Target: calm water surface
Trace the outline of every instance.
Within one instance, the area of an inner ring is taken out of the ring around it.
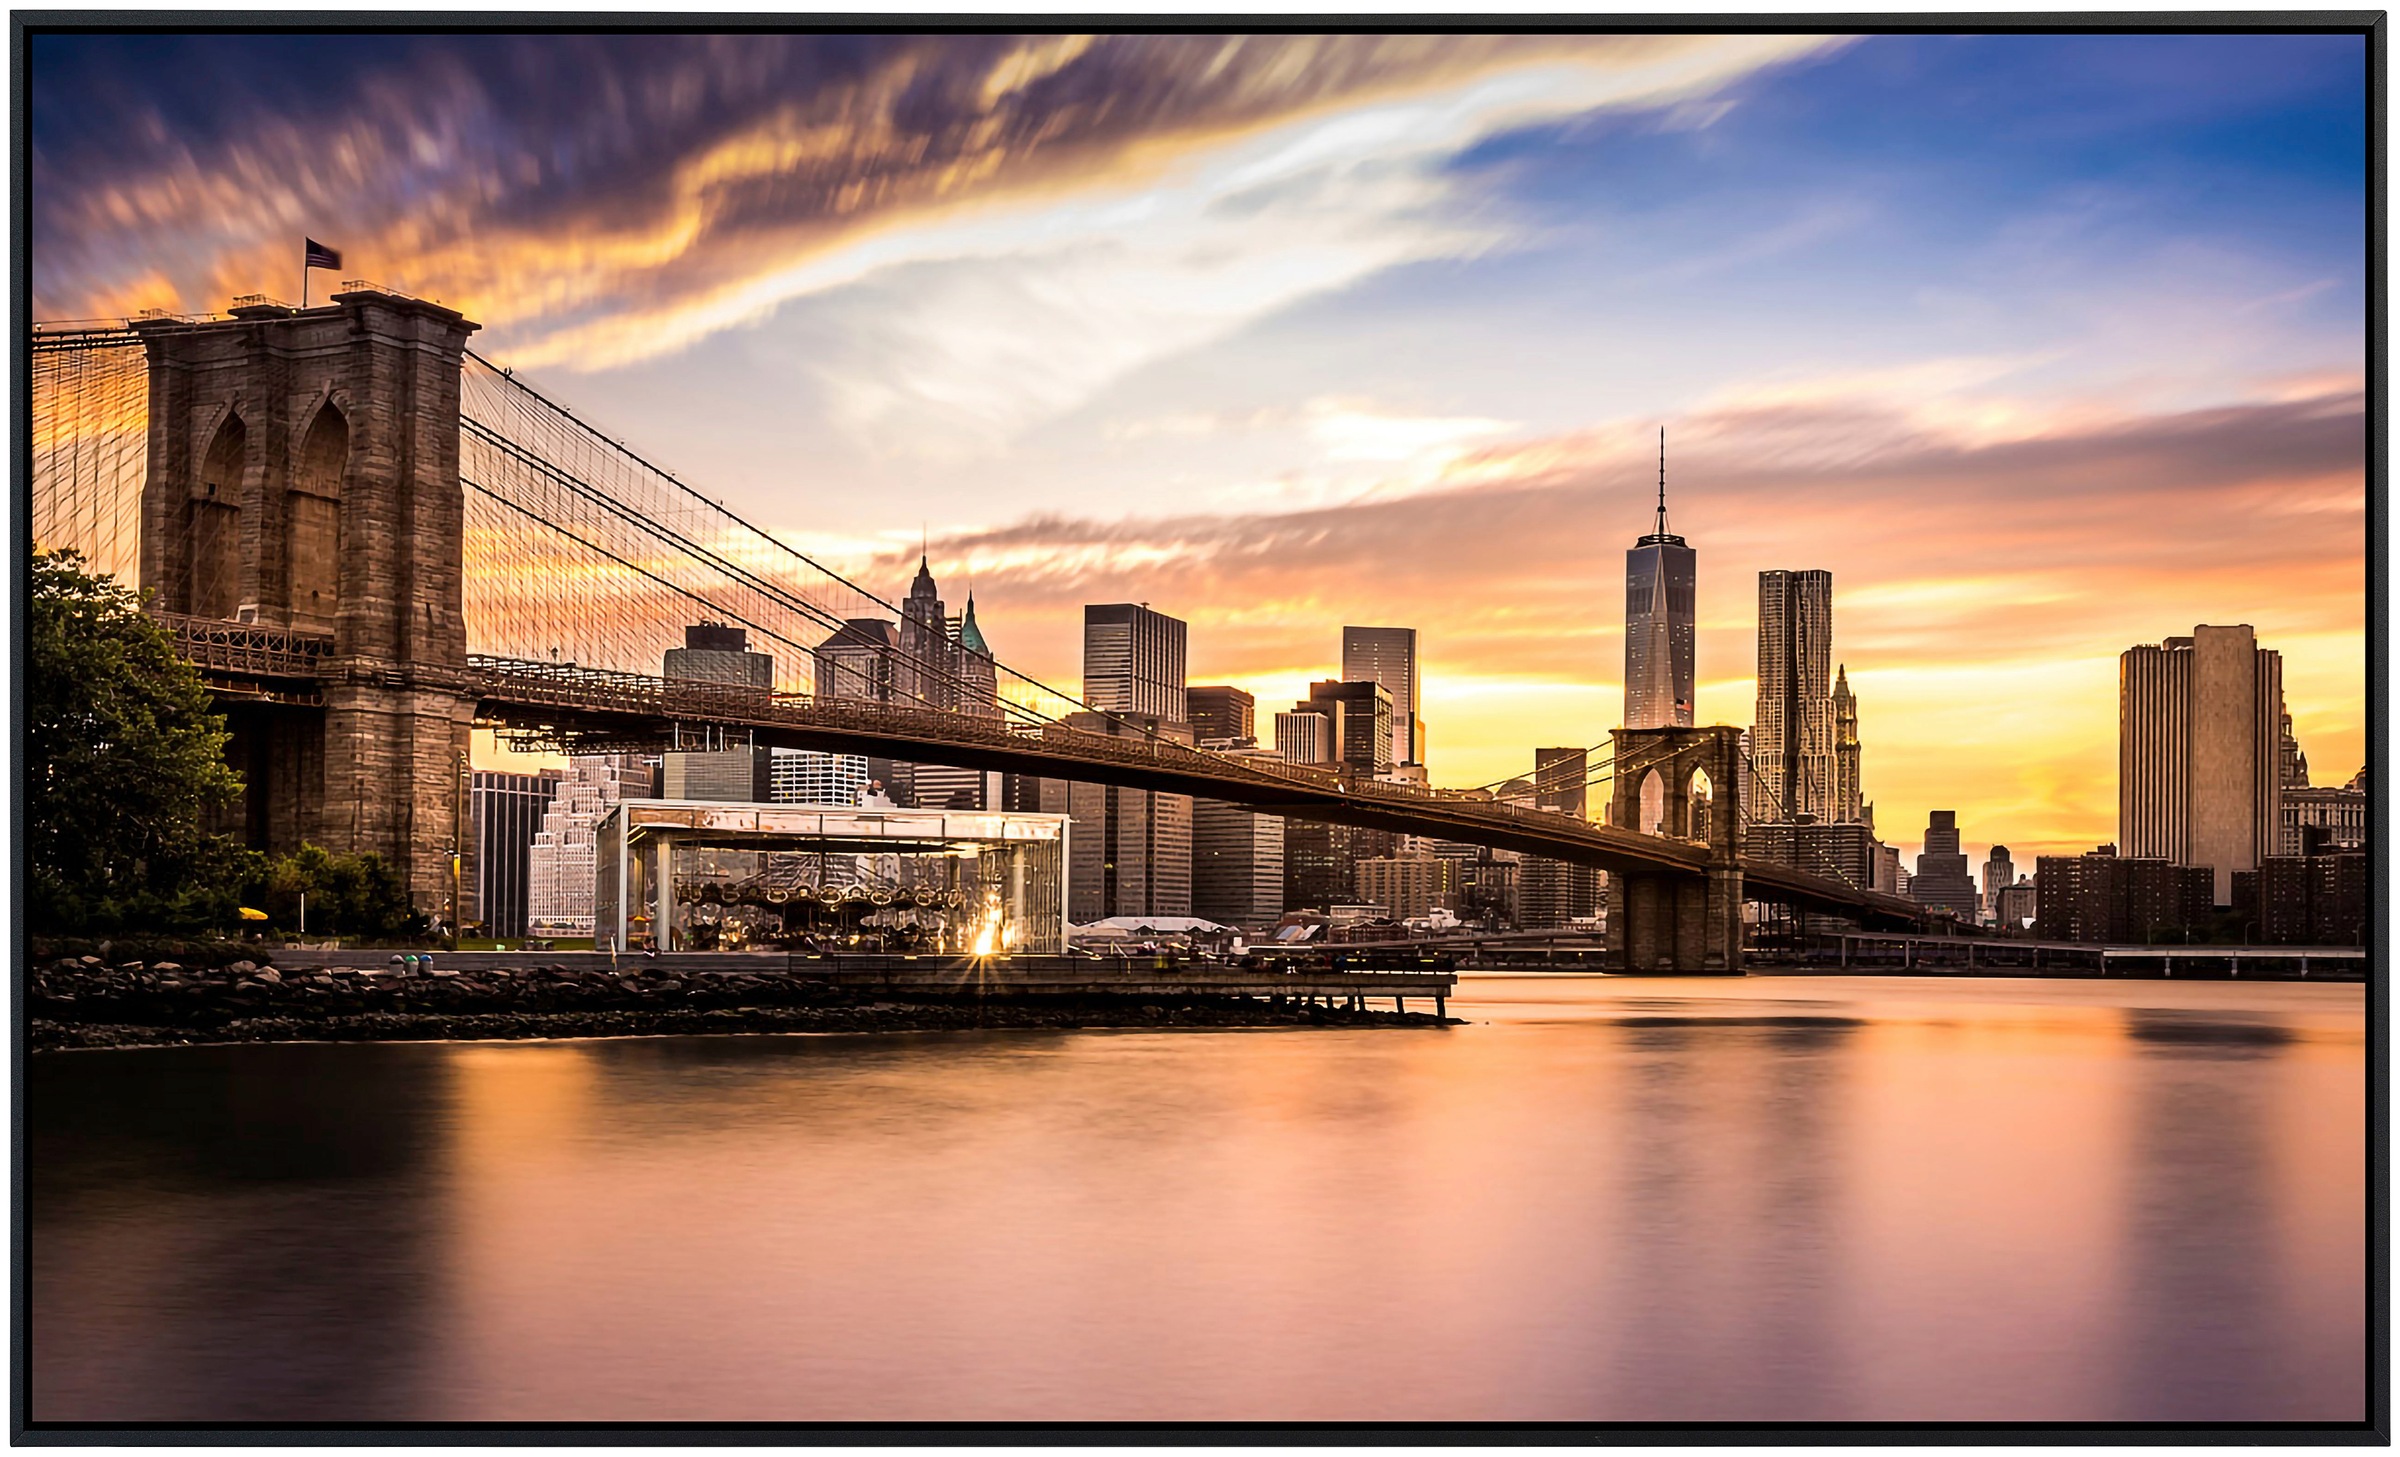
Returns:
[[[189,1049],[38,1056],[27,1068],[35,1420],[227,1419],[2359,1420],[2364,1394],[2364,994],[2358,986],[1757,978],[1730,982],[1486,975],[1465,979],[1451,1009],[1474,1024],[1441,1030],[941,1034]]]

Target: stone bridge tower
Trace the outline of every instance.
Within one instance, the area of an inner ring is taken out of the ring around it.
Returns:
[[[256,848],[290,850],[304,840],[337,851],[378,853],[400,870],[419,909],[439,915],[450,905],[453,846],[463,839],[463,772],[475,702],[466,683],[462,583],[463,502],[459,471],[461,356],[474,325],[452,310],[396,295],[357,290],[305,311],[274,303],[237,307],[225,323],[140,322],[149,368],[148,466],[141,507],[141,579],[155,611],[190,619],[183,626],[226,644],[222,660],[202,659],[234,731],[229,755],[248,786],[237,832]],[[314,657],[313,680],[245,681],[238,667],[245,649],[282,663]]]
[[[1740,729],[1722,726],[1616,729],[1610,824],[1642,831],[1646,787],[1655,781],[1660,793],[1658,832],[1667,838],[1705,843],[1707,854],[1705,873],[1699,877],[1666,873],[1611,872],[1608,892],[1609,966],[1620,973],[1737,973],[1741,972],[1744,892],[1741,868]],[[1696,805],[1694,788],[1706,790]]]

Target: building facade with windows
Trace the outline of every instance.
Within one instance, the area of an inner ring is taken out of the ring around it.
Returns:
[[[2210,868],[2218,904],[2230,904],[2232,874],[2252,870],[2278,849],[2282,830],[2282,699],[2280,654],[2258,647],[2251,626],[2199,626],[2189,635],[2126,650],[2120,661],[2120,841],[2124,856]]]
[[[567,771],[553,768],[531,773],[473,770],[470,787],[472,824],[477,853],[472,903],[461,914],[482,924],[487,936],[512,938],[527,935],[532,850],[548,809]]]
[[[1295,705],[1295,711],[1322,714],[1329,722],[1333,761],[1357,773],[1379,778],[1388,776],[1392,769],[1392,697],[1380,683],[1370,680],[1323,680],[1311,683],[1309,700]]]
[[[1085,607],[1082,699],[1091,709],[1114,714],[1133,714],[1180,725],[1190,722],[1187,689],[1187,623],[1141,604],[1121,603]]]
[[[1355,626],[1345,625],[1342,630],[1342,678],[1348,682],[1369,681],[1380,683],[1391,698],[1391,761],[1393,765],[1423,765],[1425,746],[1418,653],[1418,632],[1415,628]]]
[[[572,756],[546,811],[528,854],[527,934],[538,936],[579,936],[592,934],[596,882],[594,830],[607,811],[624,799],[651,797],[657,764],[636,755]]]
[[[1251,739],[1255,737],[1255,697],[1247,691],[1228,685],[1193,686],[1187,689],[1190,723],[1197,742]]]
[[[1748,801],[1751,821],[1788,820],[1807,814],[1826,821],[1841,819],[1836,797],[1837,727],[1832,691],[1832,576],[1824,570],[1769,570],[1759,574],[1757,692],[1751,749],[1756,797]]]

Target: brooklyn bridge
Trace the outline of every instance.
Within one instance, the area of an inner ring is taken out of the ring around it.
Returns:
[[[1737,970],[1745,900],[1902,927],[1922,918],[1913,902],[1746,854],[1739,734],[1733,727],[1615,730],[1600,764],[1604,821],[1320,767],[1223,754],[1174,740],[997,662],[998,695],[966,695],[939,663],[912,663],[912,692],[896,697],[823,693],[819,649],[848,622],[896,617],[898,608],[649,461],[468,347],[476,325],[441,305],[355,280],[320,308],[243,298],[224,316],[36,324],[31,335],[31,509],[35,545],[80,550],[96,567],[137,585],[226,711],[246,795],[240,823],[253,845],[375,851],[400,868],[420,904],[439,904],[463,835],[460,777],[475,727],[525,747],[577,752],[653,749],[735,734],[763,746],[841,751],[1203,796],[1280,815],[1340,822],[1519,851],[1608,871],[1611,962],[1626,969]],[[654,675],[691,622],[738,624],[775,657],[775,685],[754,689]],[[1656,778],[1665,809],[1654,834],[1639,829],[1644,787]]]

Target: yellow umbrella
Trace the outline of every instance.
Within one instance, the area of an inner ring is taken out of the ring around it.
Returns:
[[[265,921],[269,919],[268,915],[263,911],[248,907],[239,907],[239,915],[242,920],[249,921]]]

